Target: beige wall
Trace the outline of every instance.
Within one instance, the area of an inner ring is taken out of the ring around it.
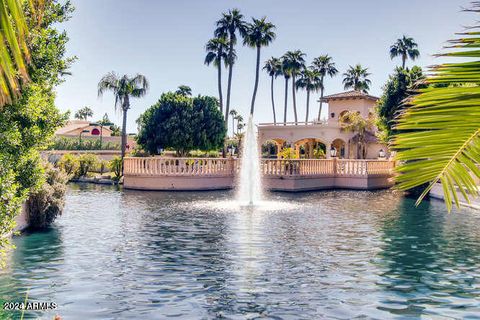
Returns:
[[[362,99],[350,99],[346,100],[331,100],[328,104],[328,122],[333,123],[338,122],[340,114],[344,111],[359,111],[363,118],[367,118],[371,109],[375,107],[376,102],[372,100]],[[331,117],[331,113],[336,113],[334,118]]]

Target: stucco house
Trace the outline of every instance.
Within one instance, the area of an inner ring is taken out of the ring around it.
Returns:
[[[67,136],[79,136],[81,132],[83,136],[98,136],[102,135],[102,137],[110,137],[112,134],[112,132],[108,126],[101,126],[96,124],[89,121],[81,120],[69,120],[65,126],[58,129],[55,133],[56,135]]]
[[[323,101],[328,104],[328,119],[320,121],[291,123],[264,123],[258,125],[259,144],[263,144],[269,141],[275,141],[277,152],[281,152],[282,148],[289,147],[294,148],[299,158],[314,158],[314,150],[320,148],[325,151],[326,158],[330,158],[333,153],[339,158],[354,159],[360,158],[357,152],[358,136],[356,132],[348,132],[343,129],[339,119],[347,111],[358,111],[362,117],[367,118],[378,101],[377,97],[358,91],[349,91],[335,94],[324,97]],[[375,134],[378,129],[375,128],[366,135],[367,149],[366,159],[375,159],[388,156],[387,147],[378,141]],[[334,152],[330,152],[334,148]]]

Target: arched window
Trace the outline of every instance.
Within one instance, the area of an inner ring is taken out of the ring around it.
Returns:
[[[92,128],[91,134],[96,136],[99,135],[100,135],[100,130],[96,128],[94,128],[93,130]]]

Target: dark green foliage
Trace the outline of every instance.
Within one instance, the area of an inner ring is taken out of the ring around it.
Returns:
[[[66,173],[61,170],[55,168],[46,162],[44,177],[45,181],[39,189],[32,193],[30,195],[26,203],[29,226],[33,228],[44,228],[49,226],[62,212],[65,202],[66,184],[68,181],[68,177]]]
[[[197,149],[202,150],[208,150],[222,148],[226,133],[226,129],[222,114],[218,107],[218,103],[215,98],[206,96],[200,96],[193,98],[179,94],[170,92],[163,94],[158,102],[143,113],[137,121],[139,128],[139,133],[137,137],[137,141],[140,147],[151,154],[158,154],[161,149],[172,148],[177,151],[178,155],[184,156],[191,150]]]
[[[389,142],[393,135],[397,133],[395,129],[396,120],[404,108],[408,106],[408,101],[405,100],[417,89],[426,86],[419,81],[424,80],[424,76],[420,67],[416,66],[411,69],[407,69],[397,68],[394,73],[390,77],[383,89],[383,93],[377,105],[378,121],[377,125],[382,133],[381,137],[385,144]]]

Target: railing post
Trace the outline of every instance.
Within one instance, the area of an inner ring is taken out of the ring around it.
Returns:
[[[333,157],[333,175],[336,176],[337,174],[337,157]]]

